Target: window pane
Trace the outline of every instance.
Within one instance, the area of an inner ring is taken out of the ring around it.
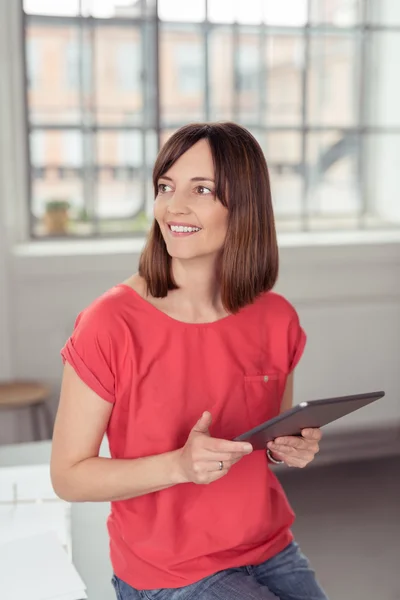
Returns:
[[[158,0],[158,11],[160,19],[166,21],[181,22],[179,21],[188,22],[199,22],[205,20],[205,0]]]
[[[27,84],[29,89],[32,90],[38,87],[40,84],[41,67],[43,60],[41,44],[41,40],[33,36],[26,40],[26,52],[27,74]]]
[[[76,226],[77,222],[81,220],[84,209],[83,180],[83,142],[81,132],[77,130],[66,131],[54,130],[36,130],[31,133],[30,140],[32,195],[31,208],[34,228],[33,233],[40,236],[45,235],[86,234],[91,233],[91,226],[86,223],[84,231],[77,231]]]
[[[78,35],[78,29],[68,25],[54,25],[50,27],[29,23],[27,30],[27,42],[26,46],[28,74],[28,100],[31,121],[36,124],[48,123],[53,124],[76,124],[80,122],[82,117],[79,81],[81,77],[87,89],[90,85],[90,58],[89,49],[86,40]]]
[[[102,131],[97,134],[97,165],[96,216],[99,221],[100,231],[109,232],[122,231],[135,231],[135,220],[144,207],[143,191],[143,137],[140,131]]]
[[[366,225],[374,227],[400,226],[400,204],[398,196],[398,186],[400,167],[400,135],[395,133],[365,135],[364,149],[365,192],[367,196],[367,214]]]
[[[133,0],[81,0],[82,8],[82,15],[105,19],[110,18],[139,18],[147,15],[151,15],[155,13],[156,0],[142,0],[134,2]]]
[[[234,99],[236,106],[235,112],[239,121],[246,125],[253,125],[261,124],[262,120],[262,97],[260,93],[263,79],[261,37],[260,33],[246,33],[242,30],[237,41],[234,57],[235,64],[234,91]]]
[[[361,13],[361,6],[362,0],[310,0],[310,19],[311,23],[316,24],[322,23],[340,27],[348,27],[356,25],[360,21]]]
[[[145,212],[147,219],[146,226],[149,226],[153,218],[154,194],[153,178],[152,178],[154,163],[155,163],[158,151],[157,142],[158,144],[156,132],[151,130],[147,132],[145,139],[146,147],[145,174],[146,182],[146,201]]]
[[[208,18],[211,22],[228,24],[226,23],[253,24],[265,23],[272,26],[301,27],[305,25],[307,21],[307,0],[281,0],[277,1],[263,0],[208,0]]]
[[[307,154],[308,188],[307,206],[309,217],[309,224],[311,228],[336,228],[357,227],[360,213],[362,209],[359,189],[358,172],[358,159],[359,147],[358,136],[353,132],[337,132],[309,133],[307,140]]]
[[[264,0],[246,0],[246,2],[221,0],[208,0],[208,17],[209,21],[219,23],[231,23],[236,22],[242,24],[261,24],[263,21],[263,4]]]
[[[97,120],[103,125],[121,124],[138,125],[143,124],[143,88],[142,84],[143,76],[142,39],[140,30],[136,27],[115,27],[109,26],[105,27],[97,26],[95,32],[95,46],[94,51],[95,59],[96,96]]]
[[[193,28],[172,28],[168,26],[162,29],[160,47],[160,82],[162,102],[162,112],[161,117],[163,125],[184,123],[191,121],[204,119],[205,64],[204,43],[201,35]]]
[[[296,131],[291,132],[268,132],[264,137],[263,149],[266,157],[271,179],[272,196],[276,219],[288,219],[293,218],[298,227],[298,218],[301,213],[302,207],[303,178],[302,173],[301,150],[301,134]]]
[[[209,36],[209,72],[210,82],[209,89],[212,119],[235,119],[249,125],[301,125],[302,99],[301,87],[304,58],[304,36],[294,36],[270,34],[265,37],[258,29],[247,31],[243,28],[235,35],[230,27],[214,29]]]
[[[263,8],[264,0],[246,0],[245,2],[237,1],[233,3],[234,11],[235,21],[240,24],[261,24],[263,20]]]
[[[52,0],[23,0],[23,5],[24,11],[28,14],[50,15],[59,16],[74,16],[79,15],[80,0],[60,0],[56,1]]]
[[[308,0],[293,0],[265,1],[263,2],[264,14],[264,20],[267,25],[276,26],[303,27],[307,24],[308,16]]]
[[[232,23],[237,19],[236,10],[236,2],[228,2],[225,0],[208,0],[208,20],[212,22],[219,23]]]
[[[264,85],[266,101],[265,110],[265,119],[268,124],[279,125],[300,125],[302,116],[302,72],[304,65],[304,40],[302,36],[269,35],[265,44],[265,59],[267,68],[264,81]]]
[[[377,126],[396,127],[400,126],[400,96],[399,73],[400,39],[400,32],[392,32],[388,31],[370,33],[370,42],[368,46],[369,60],[369,68],[366,74],[366,117],[368,125]]]
[[[380,25],[393,26],[400,25],[400,3],[396,0],[370,0],[369,14],[370,16],[369,22]]]
[[[210,116],[211,120],[229,120],[233,119],[233,89],[234,85],[233,48],[233,36],[232,29],[227,27],[219,27],[211,30],[208,38],[209,78],[210,112]]]
[[[308,123],[316,125],[349,126],[356,124],[357,116],[357,100],[358,80],[357,55],[358,39],[345,35],[313,35],[310,41],[310,69],[308,75],[308,100],[307,113]]]

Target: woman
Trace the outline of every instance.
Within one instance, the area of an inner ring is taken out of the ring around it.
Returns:
[[[283,491],[267,462],[281,462],[301,468],[314,458],[321,435],[319,430],[304,430],[302,438],[290,437],[276,440],[267,451],[254,451],[248,443],[231,441],[235,436],[291,407],[293,394],[293,373],[305,346],[305,336],[293,307],[280,296],[271,292],[278,274],[278,254],[267,166],[259,145],[249,132],[233,123],[189,125],[176,132],[162,148],[154,167],[155,219],[139,265],[139,272],[104,294],[79,315],[72,335],[61,352],[65,363],[60,403],[54,431],[51,471],[56,493],[68,501],[112,501],[108,523],[111,558],[115,574],[113,581],[119,599],[189,600],[238,599],[322,600],[326,598],[289,531],[294,518]],[[112,459],[97,457],[104,432],[108,437]]]

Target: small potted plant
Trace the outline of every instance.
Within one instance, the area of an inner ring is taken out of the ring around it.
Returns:
[[[46,203],[46,207],[44,215],[44,223],[46,231],[49,235],[62,235],[68,233],[69,214],[70,204],[67,200],[61,199],[52,199]]]

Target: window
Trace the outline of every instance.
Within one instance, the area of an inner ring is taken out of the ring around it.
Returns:
[[[262,77],[260,59],[260,54],[256,45],[251,46],[243,46],[239,47],[237,55],[237,89],[241,92],[253,92],[257,91],[261,77]]]
[[[140,91],[141,83],[141,58],[139,45],[135,42],[122,42],[116,48],[116,70],[118,82],[117,83],[122,90],[129,91]]]
[[[26,52],[27,74],[27,82],[29,88],[34,89],[39,86],[39,81],[41,64],[40,45],[37,39],[31,38],[26,39]]]
[[[395,227],[400,225],[400,204],[396,196],[400,149],[400,87],[397,74],[400,49],[400,13],[398,0],[222,0],[74,0],[24,0],[26,32],[27,105],[30,139],[32,236],[39,237],[49,235],[44,217],[49,202],[60,199],[68,203],[68,225],[63,235],[76,236],[141,234],[149,225],[153,199],[151,172],[158,146],[177,128],[191,121],[208,120],[234,120],[250,129],[262,145],[269,165],[277,224],[279,231],[324,230]]]
[[[179,93],[183,95],[194,95],[199,94],[204,83],[204,52],[200,46],[192,43],[180,44],[174,49],[175,53],[175,58],[177,65],[177,76]]]
[[[91,70],[92,66],[91,47],[87,40],[83,40],[74,39],[70,40],[67,40],[63,53],[65,57],[65,85],[67,90],[79,91],[79,90],[82,85],[82,90],[86,93],[90,91],[92,83]]]

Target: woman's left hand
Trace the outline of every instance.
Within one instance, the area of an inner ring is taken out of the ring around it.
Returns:
[[[314,428],[302,429],[301,436],[287,436],[276,438],[273,442],[269,442],[267,446],[275,459],[284,461],[287,466],[294,467],[303,468],[313,461],[315,456],[319,451],[319,443],[322,437],[322,433],[320,429]]]

